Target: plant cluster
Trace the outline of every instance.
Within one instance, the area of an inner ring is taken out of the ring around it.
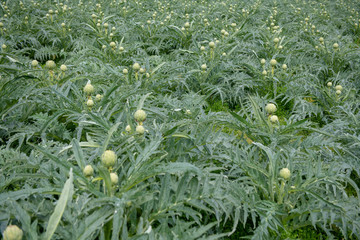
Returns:
[[[360,239],[360,87],[360,29],[359,2],[352,0],[252,0],[248,1],[218,0],[177,1],[173,0],[44,0],[5,0],[0,3],[0,232],[5,240],[35,239],[187,239]]]

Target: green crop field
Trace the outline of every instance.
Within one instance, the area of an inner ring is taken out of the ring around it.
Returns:
[[[0,239],[9,240],[145,240],[242,239],[264,240],[299,239],[360,239],[360,2],[355,0],[61,0],[0,0]]]

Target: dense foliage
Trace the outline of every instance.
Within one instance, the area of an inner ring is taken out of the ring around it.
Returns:
[[[360,239],[360,234],[360,79],[360,2],[353,0],[328,0],[322,1],[290,0],[202,0],[137,0],[7,0],[0,3],[0,202],[0,231],[7,240],[16,235],[28,239],[240,239]]]

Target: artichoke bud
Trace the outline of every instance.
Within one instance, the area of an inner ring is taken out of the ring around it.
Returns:
[[[18,226],[14,225],[9,225],[5,230],[3,233],[4,240],[21,240],[23,236],[23,232]]]
[[[136,133],[140,134],[144,134],[145,130],[145,129],[142,125],[138,125],[136,128]]]
[[[136,121],[141,122],[145,121],[147,116],[146,112],[145,111],[140,109],[141,110],[137,110],[134,114],[134,117]]]
[[[118,175],[115,173],[110,173],[111,184],[112,183],[114,185],[118,184]]]
[[[280,171],[280,177],[285,178],[283,179],[288,180],[290,178],[291,174],[290,170],[287,168],[282,168]]]
[[[86,177],[90,177],[93,176],[94,172],[94,170],[92,166],[90,165],[86,165],[83,171],[83,173]]]
[[[270,114],[274,113],[275,111],[276,113],[277,108],[275,104],[271,103],[267,104],[265,107],[265,111]]]
[[[87,95],[91,95],[94,91],[94,88],[92,84],[91,86],[90,80],[85,86],[83,90],[84,90],[84,91]]]
[[[270,122],[273,123],[275,123],[279,121],[277,116],[276,115],[272,115],[270,118]]]
[[[102,154],[101,159],[101,160],[104,166],[108,168],[113,167],[115,164],[115,160],[116,162],[117,157],[115,152],[111,150],[107,150]]]
[[[56,65],[54,61],[50,60],[49,59],[46,63],[46,67],[50,70],[52,70],[56,68]]]

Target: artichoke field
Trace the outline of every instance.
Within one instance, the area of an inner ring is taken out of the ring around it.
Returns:
[[[226,0],[5,0],[0,2],[0,232],[5,240],[70,239],[78,240],[215,239],[360,239],[360,2],[353,0],[252,0],[246,1]]]

